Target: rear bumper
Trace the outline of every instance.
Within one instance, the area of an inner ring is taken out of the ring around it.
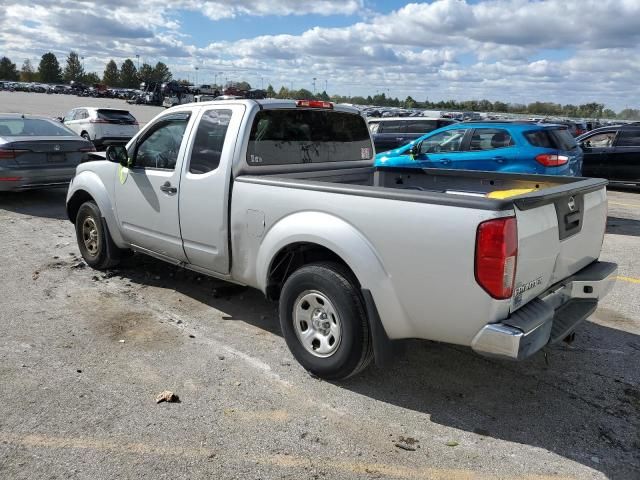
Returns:
[[[599,300],[608,294],[614,285],[617,274],[617,265],[613,263],[596,261],[572,276],[553,286],[542,295],[515,312],[508,318],[498,323],[487,325],[480,330],[472,342],[472,349],[481,355],[516,360],[522,360],[532,355],[548,344],[552,344],[562,340],[572,333],[580,322],[587,318],[596,310]]]
[[[42,169],[23,170],[19,169],[6,169],[0,170],[0,191],[14,191],[45,188],[66,187],[75,174],[76,168],[74,165],[73,167]]]

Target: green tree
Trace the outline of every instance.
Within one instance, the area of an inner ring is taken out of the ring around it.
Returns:
[[[20,76],[20,80],[26,82],[31,82],[35,81],[36,77],[36,73],[30,60],[26,58],[21,69]]]
[[[326,91],[324,91],[318,95],[318,98],[321,100],[326,101],[330,101],[330,98]]]
[[[606,108],[605,108],[602,113],[602,117],[606,119],[614,119],[616,118],[616,114],[612,109]]]
[[[405,99],[404,103],[404,107],[407,108],[414,108],[416,105],[416,101],[410,96],[409,96]]]
[[[503,112],[505,113],[509,111],[509,105],[506,103],[499,101],[497,101],[493,103],[493,111],[498,112]]]
[[[145,63],[144,62],[139,71],[139,77],[140,81],[145,83],[147,84],[150,82],[154,81],[154,70],[152,66],[148,64]]]
[[[155,81],[163,83],[169,82],[172,78],[172,74],[169,69],[167,65],[162,62],[158,62],[153,69],[153,77]]]
[[[8,57],[4,56],[0,59],[0,79],[2,80],[15,81],[19,80],[19,76],[16,65]]]
[[[84,75],[84,70],[81,63],[77,53],[72,51],[67,58],[66,63],[63,74],[64,81],[68,83],[72,81],[76,82],[81,80]]]
[[[291,93],[294,99],[313,99],[314,97],[313,93],[310,91],[306,89],[300,89],[300,90],[292,92]]]
[[[619,119],[628,120],[640,120],[640,110],[627,108],[621,111],[617,116]]]
[[[103,83],[110,87],[115,87],[119,85],[120,81],[120,73],[117,64],[112,58],[107,64],[104,71],[103,76]]]
[[[51,51],[42,55],[38,69],[39,80],[44,83],[62,83],[62,72],[56,56]]]
[[[276,98],[276,94],[277,95],[272,85],[271,84],[267,86],[266,94],[267,98]]]
[[[134,63],[131,59],[126,59],[122,64],[120,70],[120,85],[125,88],[138,88],[140,81],[138,77],[138,73]]]
[[[237,89],[241,91],[247,91],[251,90],[251,86],[248,82],[244,81],[239,82],[235,83],[232,85]]]
[[[285,87],[283,86],[282,85],[277,95],[277,98],[280,99],[287,99],[292,98],[291,92]]]
[[[97,73],[93,72],[89,72],[84,75],[81,80],[83,84],[84,83],[88,85],[92,85],[101,83],[101,79]]]

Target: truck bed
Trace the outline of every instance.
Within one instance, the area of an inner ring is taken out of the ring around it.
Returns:
[[[493,172],[435,169],[412,170],[383,167],[365,167],[361,168],[299,172],[293,173],[238,177],[251,182],[311,190],[316,190],[351,195],[359,195],[415,202],[476,208],[487,210],[507,210],[515,205],[521,210],[525,210],[549,203],[558,198],[566,197],[569,193],[587,193],[600,189],[607,184],[607,180],[577,177],[514,174]],[[532,190],[533,191],[501,199],[487,198],[493,191]]]

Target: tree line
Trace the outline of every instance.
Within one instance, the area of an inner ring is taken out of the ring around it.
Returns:
[[[529,104],[509,103],[498,101],[492,102],[486,99],[461,101],[451,100],[434,102],[427,100],[420,102],[409,96],[403,100],[386,96],[384,92],[371,96],[352,96],[328,95],[326,91],[316,94],[306,89],[294,90],[282,86],[277,92],[270,84],[266,91],[268,98],[315,99],[353,104],[449,111],[462,111],[489,112],[538,116],[555,116],[581,118],[598,118],[634,120],[640,120],[640,110],[627,108],[617,113],[600,103],[593,102],[577,105],[537,101]],[[78,82],[91,85],[104,82],[108,87],[138,88],[141,82],[168,82],[174,77],[166,64],[159,62],[154,66],[144,63],[139,70],[131,59],[127,59],[119,65],[112,59],[106,64],[102,77],[94,72],[86,72],[77,53],[71,51],[67,58],[65,68],[61,67],[55,54],[48,52],[43,55],[36,70],[27,58],[20,69],[7,57],[1,57],[0,62],[0,80],[49,83]],[[247,82],[240,83],[249,86]]]
[[[101,77],[95,72],[85,72],[81,60],[76,52],[69,52],[64,68],[62,68],[55,54],[50,51],[42,55],[36,70],[29,59],[25,59],[20,70],[7,56],[0,58],[0,80],[31,82],[40,82],[49,84],[72,83],[80,83],[89,85],[105,83],[108,87],[133,88],[139,88],[141,82],[166,82],[172,80],[172,74],[167,65],[158,61],[154,67],[144,62],[139,70],[131,59],[126,59],[119,67],[113,59],[108,62]]]

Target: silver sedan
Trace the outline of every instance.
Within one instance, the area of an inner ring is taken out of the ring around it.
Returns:
[[[62,186],[66,186],[75,173],[76,166],[84,161],[88,160],[89,153],[95,151],[93,144],[78,135],[63,125],[47,117],[29,116],[18,114],[0,114],[0,191],[22,190]]]

